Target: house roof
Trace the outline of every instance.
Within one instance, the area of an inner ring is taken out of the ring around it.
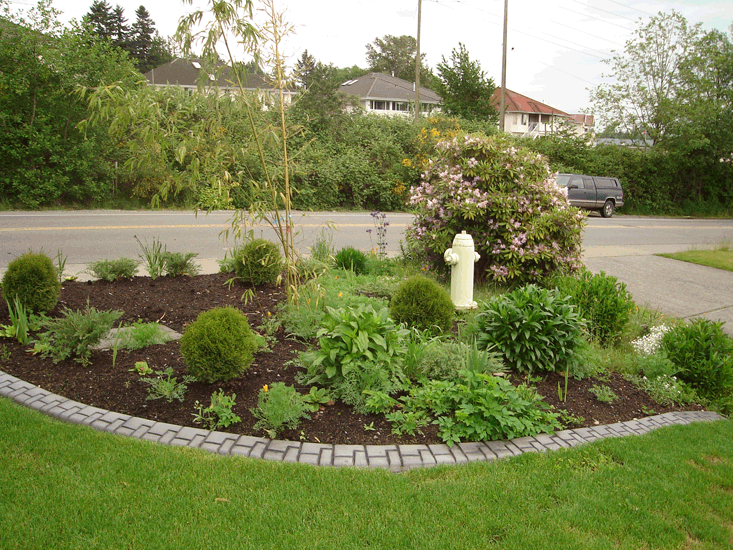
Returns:
[[[342,83],[339,91],[365,99],[370,99],[396,101],[410,101],[415,99],[414,83],[382,73],[373,72],[358,78]],[[425,103],[439,103],[441,99],[436,93],[420,85],[420,102]]]
[[[177,58],[170,62],[154,68],[143,75],[151,85],[175,85],[196,87],[200,79],[204,79],[202,84],[215,85],[222,88],[235,87],[230,66],[221,64],[218,67],[218,77],[211,75],[204,70],[204,62],[199,59],[189,59]],[[242,80],[243,88],[251,90],[273,89],[273,86],[260,75],[253,73],[243,74]]]
[[[538,101],[513,91],[506,89],[506,112],[531,113],[549,114],[553,115],[562,116],[570,118],[570,115],[560,110]],[[501,100],[501,88],[497,88],[492,96],[492,103],[498,110]]]

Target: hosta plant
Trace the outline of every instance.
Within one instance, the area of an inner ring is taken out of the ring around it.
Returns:
[[[477,280],[488,279],[521,283],[536,281],[556,272],[570,272],[580,267],[581,239],[585,215],[569,205],[566,194],[557,184],[545,160],[539,155],[517,144],[506,136],[463,135],[437,143],[435,156],[424,171],[419,185],[412,188],[409,202],[417,209],[416,220],[407,233],[408,240],[438,271],[448,271],[442,256],[457,234],[464,230],[471,235],[480,258],[474,267]]]
[[[371,305],[361,304],[356,307],[335,309],[327,306],[325,315],[317,335],[318,347],[301,355],[301,361],[307,369],[308,383],[332,387],[343,384],[351,371],[360,368],[362,363],[368,362],[381,364],[387,371],[389,379],[398,380],[403,378],[402,369],[406,347],[404,340],[409,331],[399,328],[389,316],[388,308],[377,310]]]

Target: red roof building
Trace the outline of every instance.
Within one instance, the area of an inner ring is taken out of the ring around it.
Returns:
[[[593,119],[592,115],[575,114],[571,115],[561,110],[508,89],[505,98],[505,131],[517,136],[530,137],[536,137],[553,134],[569,124],[579,135],[589,134],[593,128]],[[499,111],[501,98],[501,88],[497,88],[492,97],[492,104]]]

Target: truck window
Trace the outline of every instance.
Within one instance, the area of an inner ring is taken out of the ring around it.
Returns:
[[[571,176],[568,182],[568,186],[574,185],[581,189],[584,189],[583,178],[579,176]]]
[[[595,179],[597,187],[604,188],[612,188],[618,186],[617,181],[613,178],[603,178],[599,177]]]

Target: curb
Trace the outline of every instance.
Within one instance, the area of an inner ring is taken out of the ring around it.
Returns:
[[[725,419],[717,413],[708,411],[672,412],[611,425],[560,431],[553,435],[545,434],[499,441],[460,443],[452,447],[443,444],[427,445],[364,445],[320,444],[266,439],[168,424],[117,413],[70,400],[0,371],[0,395],[27,407],[67,422],[89,426],[100,431],[165,444],[196,448],[222,455],[236,455],[280,462],[301,463],[320,466],[381,468],[399,472],[419,467],[496,460],[529,452],[541,452],[566,448],[605,438],[644,434],[661,427],[703,421],[715,421]]]

